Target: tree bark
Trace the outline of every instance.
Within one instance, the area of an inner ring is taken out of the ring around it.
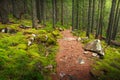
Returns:
[[[2,23],[5,24],[9,22],[8,16],[7,5],[7,0],[3,0],[1,1],[0,2],[0,15]]]
[[[53,28],[55,28],[56,21],[56,17],[55,13],[56,15],[55,10],[55,0],[52,0],[52,10],[53,14],[52,12],[53,18]]]
[[[112,0],[112,5],[110,14],[109,19],[108,27],[106,37],[106,41],[108,44],[109,46],[110,44],[110,43],[112,35],[113,24],[114,18],[115,8],[116,4],[116,0]]]
[[[79,29],[79,0],[77,0],[77,1],[76,5],[77,3],[76,7],[77,6],[76,19],[76,29]]]
[[[112,36],[112,40],[115,40],[117,32],[118,26],[120,15],[120,7],[119,9],[120,4],[120,0],[119,0],[117,6],[115,16],[113,27],[114,27],[113,30]]]
[[[72,0],[72,32],[74,29],[74,8],[75,10],[74,4],[74,0]]]
[[[92,10],[93,8],[92,13],[92,20],[91,29],[91,33],[93,33],[94,25],[94,18],[95,14],[94,16],[95,12],[95,0],[93,0],[93,6]]]
[[[36,4],[36,0],[32,0],[32,26],[33,28],[38,29],[37,25],[38,27],[38,24],[37,13]]]
[[[89,0],[89,4],[88,11],[88,23],[86,35],[87,37],[91,37],[88,35],[90,34],[91,22],[91,1],[93,0]]]
[[[63,13],[63,0],[61,0],[61,25],[64,25]]]

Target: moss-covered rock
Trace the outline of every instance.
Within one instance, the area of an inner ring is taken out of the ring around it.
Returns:
[[[49,33],[45,30],[38,30],[38,34],[46,34]]]
[[[42,35],[38,35],[37,40],[39,40],[41,42],[46,42],[48,38],[49,37],[45,34],[40,34]]]
[[[55,38],[61,38],[63,36],[59,34],[61,33],[57,30],[53,31],[52,33]]]
[[[56,45],[57,42],[55,38],[51,37],[48,37],[47,44],[48,45]]]

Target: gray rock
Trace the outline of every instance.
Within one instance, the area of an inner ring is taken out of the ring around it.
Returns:
[[[88,51],[84,51],[84,54],[88,54],[89,52]]]
[[[59,74],[62,79],[66,74],[64,72],[60,72],[60,74]]]
[[[92,53],[93,58],[94,57],[97,57],[97,53]]]
[[[104,56],[104,52],[102,48],[101,43],[99,39],[98,39],[94,40],[94,41],[89,43],[85,45],[84,49],[88,51],[94,52],[101,56]]]
[[[79,64],[85,64],[85,61],[81,58],[78,59]]]

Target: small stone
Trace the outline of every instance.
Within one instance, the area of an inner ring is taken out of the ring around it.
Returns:
[[[29,46],[33,43],[31,41],[28,41],[28,46]]]
[[[5,29],[1,29],[3,30],[0,32],[5,33]]]
[[[79,58],[79,64],[85,64],[85,61],[81,58]]]
[[[59,73],[61,74],[59,74],[62,79],[66,74],[62,72]]]
[[[97,53],[92,53],[93,58],[94,57],[97,57]]]
[[[62,62],[64,62],[64,60],[62,59],[59,60]]]
[[[84,51],[84,54],[88,54],[89,52],[88,51]]]
[[[81,41],[81,38],[79,37],[78,36],[77,41]]]
[[[53,69],[53,65],[49,65],[44,68],[52,70]]]
[[[32,34],[33,37],[36,37],[36,34]]]

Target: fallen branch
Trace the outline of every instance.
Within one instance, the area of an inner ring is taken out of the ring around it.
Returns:
[[[120,46],[120,42],[119,42],[112,40],[111,41],[111,45]]]

